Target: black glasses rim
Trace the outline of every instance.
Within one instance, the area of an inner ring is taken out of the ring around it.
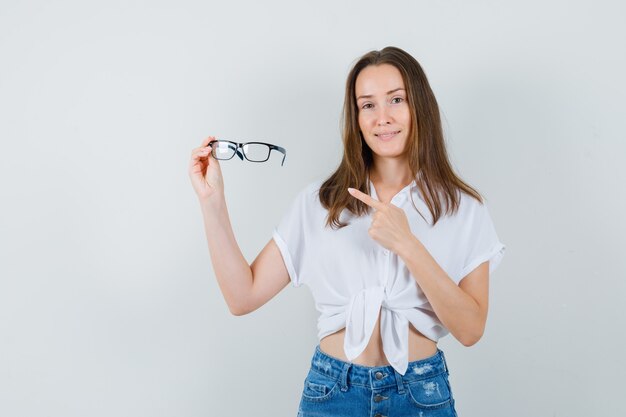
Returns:
[[[283,155],[281,166],[283,166],[286,155],[286,149],[280,146],[269,143],[259,141],[241,142],[237,142],[225,139],[219,139],[215,140],[211,140],[206,146],[211,148],[211,153],[214,158],[220,160],[229,160],[233,158],[236,154],[238,149],[248,144],[260,144],[265,145],[269,147],[267,158],[263,160],[252,160],[248,158],[245,151],[242,152],[243,157],[247,160],[251,162],[265,162],[269,160],[272,150],[276,150],[282,153]],[[214,152],[214,149],[211,145],[217,142],[225,142],[236,145],[235,148],[235,152],[228,158],[217,158]]]
[[[217,140],[214,140],[208,143],[208,147],[209,146],[214,143],[219,142],[227,142],[232,144],[237,145],[237,148],[241,148],[245,145],[250,144],[260,144],[268,146],[271,149],[275,149],[281,151],[281,152],[286,154],[286,150],[283,147],[269,143],[259,141],[239,142],[232,141],[230,140],[221,139]]]

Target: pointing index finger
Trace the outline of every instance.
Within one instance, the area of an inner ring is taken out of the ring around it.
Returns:
[[[349,193],[354,197],[360,200],[369,206],[375,208],[373,209],[379,210],[385,207],[385,204],[364,193],[359,190],[352,188],[348,188]]]

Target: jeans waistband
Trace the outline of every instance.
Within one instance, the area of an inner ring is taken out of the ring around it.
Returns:
[[[448,371],[443,351],[438,348],[435,354],[427,358],[410,362],[404,375],[399,374],[391,365],[373,367],[347,362],[322,352],[318,343],[311,361],[311,368],[315,371],[341,381],[342,391],[346,391],[349,385],[358,385],[376,389],[397,385],[400,394],[404,392],[404,384],[438,375]]]

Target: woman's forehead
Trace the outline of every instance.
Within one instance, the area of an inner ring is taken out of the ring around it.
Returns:
[[[400,72],[395,66],[388,64],[383,64],[375,66],[371,65],[362,69],[357,77],[355,85],[355,93],[357,98],[367,98],[380,95],[384,96],[405,88],[403,80]]]

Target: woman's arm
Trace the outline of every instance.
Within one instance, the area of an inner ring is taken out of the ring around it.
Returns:
[[[237,316],[248,314],[262,306],[288,285],[290,279],[278,247],[272,238],[252,264],[248,264],[237,243],[231,226],[225,202],[222,208],[217,210],[213,207],[207,207],[201,203],[206,235],[212,264],[219,286],[232,314]]]
[[[371,226],[368,232],[371,237],[383,246],[397,254],[403,261],[429,301],[435,313],[444,326],[465,346],[471,346],[481,338],[485,328],[488,306],[488,262],[483,263],[462,279],[458,286],[439,265],[420,241],[412,234],[405,212],[391,203],[383,203],[358,190],[349,188],[348,190],[352,195],[375,209]]]
[[[238,246],[232,228],[224,196],[224,188],[222,175],[218,160],[210,156],[211,149],[207,144],[216,138],[211,136],[202,142],[200,146],[192,151],[189,167],[189,176],[200,203],[211,260],[218,284],[231,313],[235,315],[243,315],[255,310],[270,299],[289,283],[289,276],[278,248],[272,238],[250,267]]]
[[[487,318],[488,306],[488,291],[489,265],[488,261],[484,262],[463,278],[458,286],[445,272],[418,239],[414,238],[406,241],[397,248],[397,254],[402,259],[419,286],[424,293],[438,318],[456,339],[466,346],[470,346],[476,343],[483,335]]]

